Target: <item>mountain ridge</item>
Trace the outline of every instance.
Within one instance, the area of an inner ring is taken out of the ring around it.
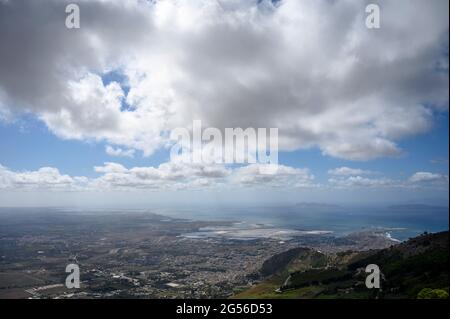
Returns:
[[[247,289],[236,294],[233,298],[388,298],[417,298],[424,289],[443,291],[441,295],[448,296],[449,282],[448,270],[449,262],[449,235],[448,231],[431,234],[425,233],[419,236],[384,249],[360,251],[348,251],[331,254],[326,254],[311,248],[298,247],[273,256],[264,262],[260,272],[260,282]],[[365,267],[370,264],[378,265],[382,274],[381,289],[368,289],[365,285],[366,276]]]

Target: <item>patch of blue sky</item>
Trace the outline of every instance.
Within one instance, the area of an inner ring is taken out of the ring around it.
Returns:
[[[102,78],[103,85],[107,86],[113,82],[115,82],[119,84],[122,89],[124,93],[124,98],[121,99],[121,111],[132,111],[135,109],[130,105],[128,104],[126,98],[130,90],[130,86],[128,82],[128,78],[119,70],[113,70],[106,73],[101,76]]]

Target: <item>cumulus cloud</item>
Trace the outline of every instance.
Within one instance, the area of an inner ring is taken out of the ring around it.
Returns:
[[[105,148],[106,153],[111,156],[120,157],[126,157],[133,158],[135,153],[135,150],[133,149],[125,150],[121,148],[113,148],[112,146],[108,145]]]
[[[28,171],[18,172],[12,171],[0,164],[0,189],[29,190],[31,189],[36,190],[79,190],[84,188],[89,180],[85,177],[73,177],[61,174],[58,169],[49,167],[43,167],[36,171]]]
[[[233,183],[241,185],[254,187],[261,186],[268,187],[266,186],[275,187],[287,188],[294,187],[313,187],[314,176],[306,169],[294,168],[282,165],[279,165],[275,174],[264,174],[264,167],[260,164],[253,164],[239,168],[234,171],[231,179]]]
[[[128,168],[119,163],[107,162],[100,166],[94,167],[94,171],[100,175],[96,177],[72,176],[60,173],[58,169],[49,167],[44,167],[34,171],[14,171],[0,165],[0,189],[5,190],[23,191],[32,190],[59,191],[102,191],[125,190],[169,190],[219,188],[223,190],[250,187],[255,188],[262,187],[268,189],[273,188],[290,190],[303,188],[308,189],[326,188],[337,189],[368,188],[413,188],[422,187],[441,188],[448,188],[448,175],[425,172],[418,172],[414,174],[407,180],[395,180],[383,177],[379,178],[372,178],[342,175],[328,179],[328,183],[322,184],[317,183],[313,174],[306,168],[295,168],[283,165],[279,165],[275,174],[265,174],[263,164],[255,164],[239,167],[228,167],[222,164],[194,164],[175,160],[161,164],[156,167],[134,167]]]
[[[330,175],[339,176],[351,176],[366,175],[373,174],[373,172],[368,170],[357,169],[353,168],[345,167],[341,167],[333,169],[332,169],[328,171],[329,176]]]
[[[118,163],[108,162],[101,166],[95,166],[94,171],[100,175],[94,178],[80,177],[73,177],[61,174],[56,168],[45,167],[35,171],[18,172],[10,170],[0,165],[0,189],[18,190],[18,191],[30,189],[95,191],[145,189],[152,190],[175,189],[191,189],[213,187],[225,187],[232,188],[239,187],[256,186],[280,188],[307,187],[314,187],[313,181],[315,177],[306,169],[294,168],[280,165],[275,174],[264,174],[264,168],[259,163],[237,168],[229,168],[221,164],[200,164],[186,163],[179,161],[172,161],[161,164],[157,167],[136,167],[128,168]]]
[[[326,155],[353,160],[367,160],[383,156],[396,156],[402,152],[397,143],[403,138],[426,131],[432,126],[434,110],[448,111],[448,59],[443,50],[448,44],[448,1],[378,0],[382,10],[382,29],[370,30],[365,27],[365,5],[371,1],[285,0],[274,4],[270,1],[184,1],[180,0],[150,1],[128,0],[124,1],[106,0],[78,1],[81,9],[81,29],[69,30],[64,27],[66,0],[37,1],[15,0],[0,3],[0,115],[32,113],[46,123],[50,130],[62,138],[103,141],[121,148],[140,150],[148,156],[167,142],[167,132],[176,127],[187,127],[197,118],[210,127],[279,127],[280,150],[290,150],[317,147]],[[104,81],[104,75],[112,71],[120,73],[125,79],[123,83]]]
[[[412,175],[409,179],[410,182],[415,183],[447,183],[448,185],[449,180],[448,175],[434,173],[428,172],[416,172],[416,173]]]
[[[25,112],[34,114],[44,122],[58,136],[65,139],[96,140],[105,140],[113,144],[122,145],[144,151],[147,155],[152,153],[159,144],[162,127],[159,123],[160,117],[152,108],[129,113],[121,108],[125,97],[121,85],[116,82],[104,84],[101,76],[113,69],[120,67],[122,60],[126,61],[137,49],[139,43],[146,43],[145,36],[151,32],[152,20],[145,9],[151,5],[144,1],[81,1],[83,28],[76,30],[70,30],[65,27],[65,6],[72,1],[47,0],[39,2],[19,0],[0,3],[0,70],[0,108],[4,114],[12,113],[21,114]]]
[[[221,165],[212,164],[208,165],[202,164],[191,164],[180,162],[169,162],[161,164],[157,167],[135,167],[128,169],[121,164],[113,163],[105,163],[104,166],[95,167],[95,172],[104,174],[92,181],[92,185],[96,188],[104,189],[125,188],[123,189],[132,188],[161,189],[168,188],[180,188],[188,186],[208,186],[222,182],[224,178],[230,174],[229,170]]]
[[[259,164],[254,164],[236,168],[228,168],[220,164],[198,164],[186,163],[179,161],[171,161],[160,165],[157,167],[134,167],[129,169],[117,163],[105,163],[103,166],[95,167],[95,171],[103,174],[92,182],[93,187],[97,189],[137,188],[152,189],[163,189],[170,188],[174,189],[187,188],[200,188],[216,186],[225,187],[245,187],[250,186],[255,187],[259,186],[272,188],[314,187],[314,176],[310,174],[308,169],[301,169],[280,165],[275,174],[265,174],[263,165]]]

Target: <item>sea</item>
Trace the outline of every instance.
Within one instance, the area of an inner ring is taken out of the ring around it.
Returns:
[[[280,229],[317,232],[330,232],[337,236],[344,236],[351,233],[370,230],[382,230],[386,232],[386,236],[402,241],[415,237],[425,232],[431,233],[449,230],[449,207],[422,205],[367,206],[347,206],[312,204],[300,204],[295,206],[235,207],[200,207],[194,208],[158,209],[157,213],[174,218],[209,221],[232,221],[252,225],[264,225],[264,227],[275,227]]]

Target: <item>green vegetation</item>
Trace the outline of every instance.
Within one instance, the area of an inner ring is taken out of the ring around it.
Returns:
[[[449,297],[449,295],[447,291],[440,289],[423,288],[419,293],[418,292],[417,299],[448,299]]]

